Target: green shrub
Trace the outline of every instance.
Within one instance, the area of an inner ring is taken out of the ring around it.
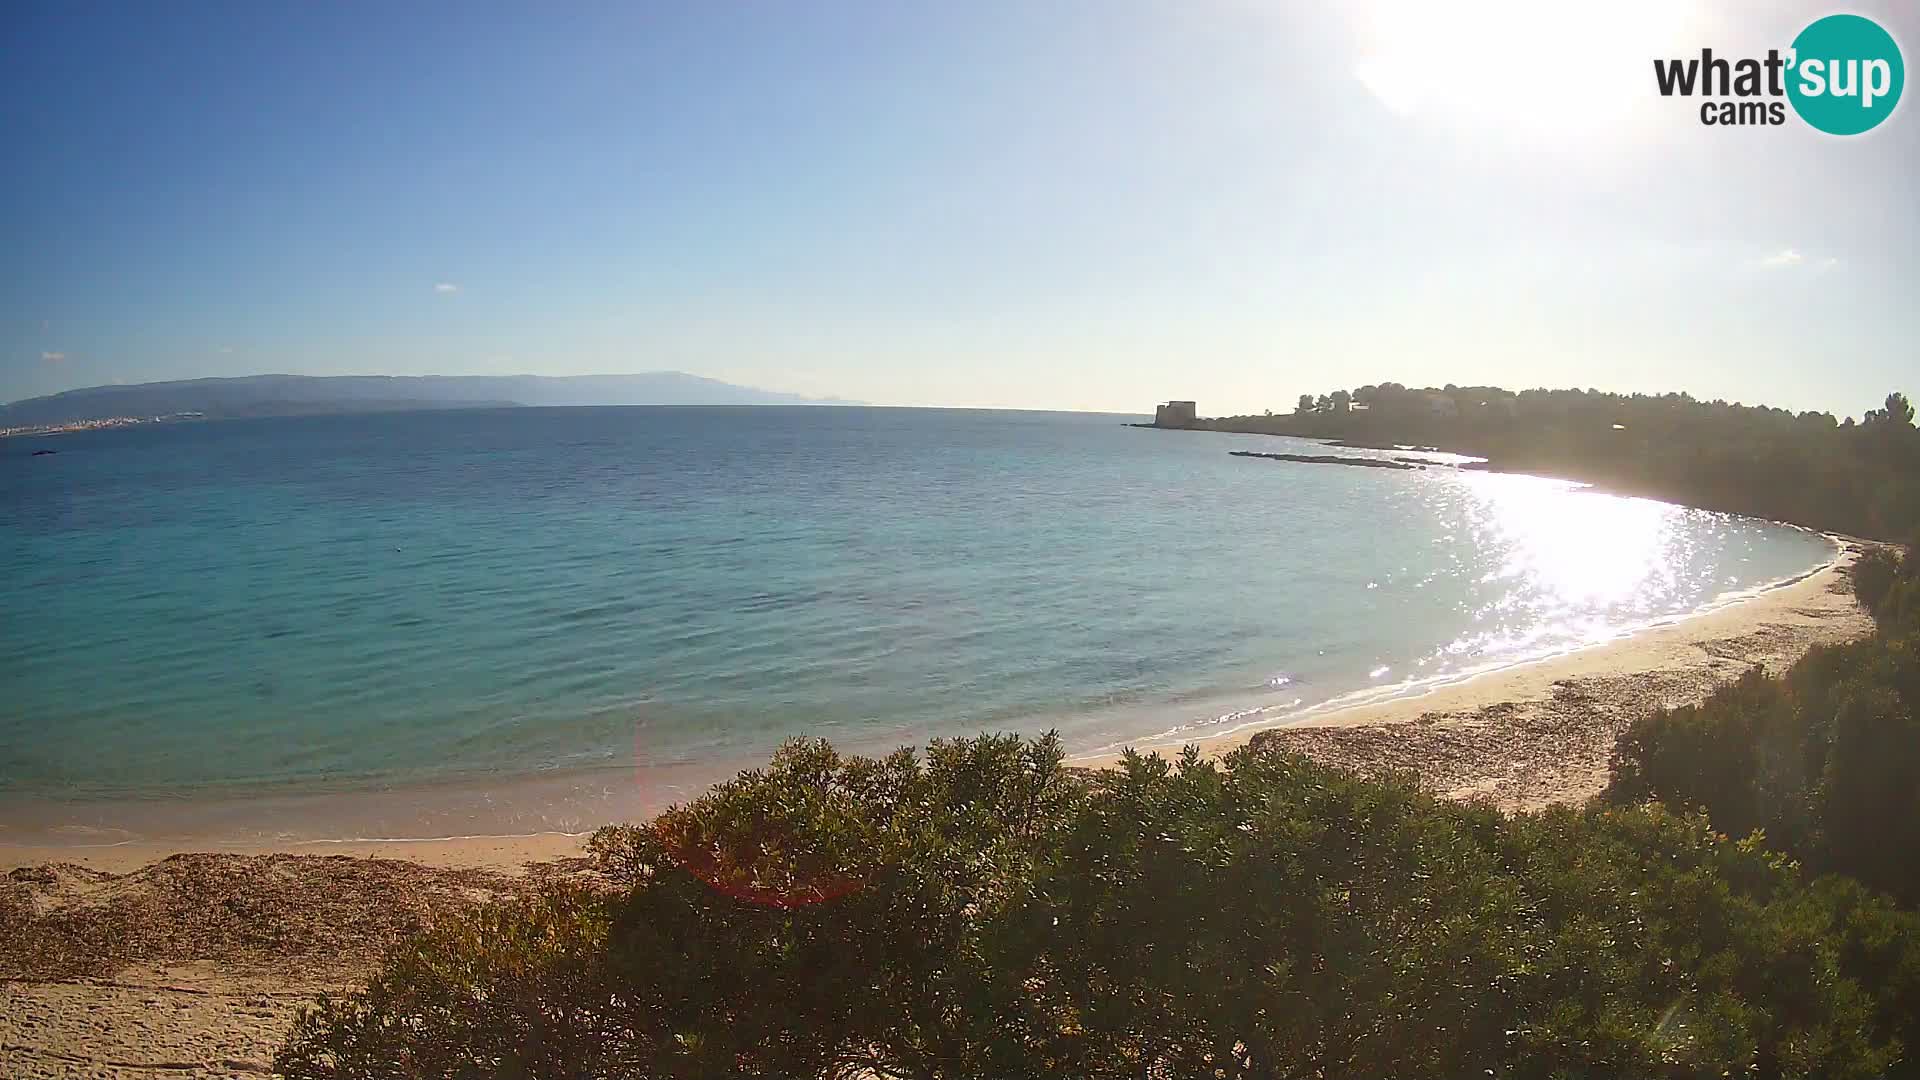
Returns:
[[[1064,769],[1057,741],[985,736],[880,759],[843,758],[822,743],[802,743],[650,826],[603,830],[591,847],[609,887],[563,887],[532,903],[483,911],[397,952],[367,990],[305,1015],[277,1064],[290,1077],[880,1077],[1879,1076],[1900,1065],[1912,1023],[1920,941],[1912,918],[1846,882],[1807,885],[1785,857],[1716,834],[1703,818],[1650,807],[1563,809],[1519,818],[1433,799],[1405,779],[1364,780],[1284,754],[1243,749],[1218,762],[1129,757],[1118,770],[1087,774]]]
[[[1698,706],[1658,711],[1633,723],[1615,745],[1607,798],[1616,804],[1652,800],[1704,810],[1716,827],[1736,835],[1762,830],[1769,844],[1800,859],[1817,872],[1845,873],[1910,903],[1920,902],[1920,825],[1920,606],[1920,564],[1878,548],[1855,562],[1855,592],[1876,616],[1876,633],[1860,641],[1812,650],[1777,679],[1756,670],[1717,690]]]
[[[1882,610],[1900,577],[1900,554],[1890,547],[1877,546],[1861,555],[1854,563],[1851,573],[1855,595],[1868,610],[1877,613]]]
[[[1762,829],[1777,837],[1782,834],[1785,805],[1804,795],[1806,780],[1798,775],[1799,743],[1794,727],[1794,705],[1785,685],[1756,667],[1697,706],[1658,710],[1624,731],[1614,751],[1610,787],[1617,802],[1660,798],[1680,807],[1711,807],[1714,823],[1736,836]],[[1764,797],[1769,790],[1786,795],[1785,800]]]
[[[358,1080],[410,1080],[415,1077],[572,1077],[595,1075],[604,1049],[625,1037],[605,1004],[618,993],[605,980],[609,911],[604,898],[574,887],[554,885],[532,899],[480,909],[396,950],[364,992],[326,1001],[302,1017],[295,1034],[279,1055],[278,1069],[293,1077],[352,1077]]]
[[[1919,892],[1920,867],[1914,865],[1920,842],[1920,725],[1895,691],[1888,685],[1862,682],[1853,687],[1837,710],[1821,795],[1825,861],[1869,883],[1894,890],[1911,899]]]

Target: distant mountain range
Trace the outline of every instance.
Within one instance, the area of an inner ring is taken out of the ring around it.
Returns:
[[[197,412],[209,418],[250,417],[449,408],[579,405],[859,404],[837,399],[817,399],[741,386],[676,371],[662,371],[628,375],[548,376],[319,376],[267,375],[90,387],[0,405],[0,427],[58,424],[125,416],[148,417]]]

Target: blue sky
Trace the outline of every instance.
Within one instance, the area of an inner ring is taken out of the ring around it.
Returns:
[[[1287,408],[1299,393],[1385,380],[1666,390],[1857,414],[1895,386],[1920,392],[1920,101],[1908,101],[1875,133],[1837,140],[1804,127],[1702,128],[1695,103],[1657,97],[1651,58],[1783,48],[1825,5],[1634,0],[1591,6],[1517,0],[1288,2],[823,3],[813,4],[13,4],[0,19],[0,400],[101,383],[257,373],[589,373],[675,368],[758,386],[886,403],[1139,410],[1170,396],[1199,398],[1204,413]],[[1883,22],[1920,62],[1920,13],[1911,3],[1850,6]]]

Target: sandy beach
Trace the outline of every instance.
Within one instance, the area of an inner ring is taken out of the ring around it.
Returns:
[[[353,985],[390,945],[446,912],[512,892],[549,875],[585,873],[582,832],[550,831],[530,835],[374,842],[262,841],[192,847],[156,841],[100,846],[0,845],[0,867],[10,871],[0,899],[0,1073],[11,1078],[259,1076],[303,1003]],[[1569,654],[1484,674],[1411,697],[1336,710],[1278,726],[1247,728],[1198,742],[1204,753],[1217,753],[1251,742],[1282,747],[1365,772],[1411,770],[1436,792],[1521,810],[1590,797],[1604,788],[1609,750],[1622,727],[1651,709],[1693,702],[1756,664],[1778,670],[1814,646],[1867,634],[1872,623],[1854,602],[1845,575],[1862,546],[1846,542],[1835,562],[1800,579],[1723,608]],[[1110,756],[1076,760],[1082,767],[1110,764]]]
[[[1729,605],[1589,648],[1478,675],[1422,694],[1342,709],[1274,726],[1253,726],[1193,742],[1210,755],[1252,742],[1278,746],[1366,773],[1413,771],[1432,789],[1451,798],[1487,798],[1505,810],[1528,810],[1559,802],[1581,802],[1605,788],[1610,751],[1618,734],[1637,717],[1659,708],[1695,703],[1755,665],[1778,671],[1815,646],[1851,640],[1871,632],[1872,620],[1854,600],[1847,576],[1863,545],[1835,538],[1840,550],[1833,562],[1799,579]],[[1091,767],[1112,765],[1117,754],[1076,759],[1075,764]]]

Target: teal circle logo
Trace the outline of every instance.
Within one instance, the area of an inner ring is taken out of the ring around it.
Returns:
[[[1890,115],[1899,102],[1904,84],[1904,65],[1898,45],[1887,31],[1870,19],[1854,14],[1835,14],[1811,23],[1795,38],[1786,94],[1796,112],[1812,127],[1832,135],[1856,135],[1874,128]]]

